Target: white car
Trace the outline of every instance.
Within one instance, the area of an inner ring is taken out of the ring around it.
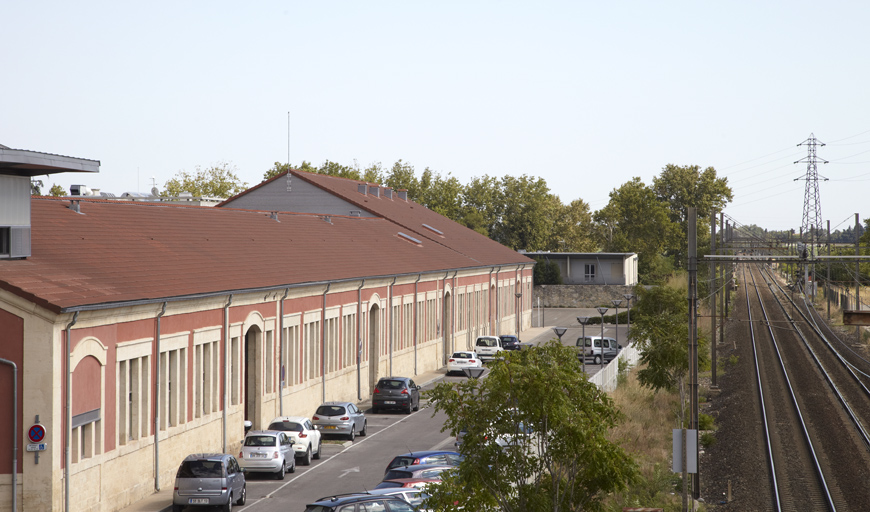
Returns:
[[[287,432],[271,431],[249,431],[246,435],[237,460],[241,468],[249,472],[262,472],[271,473],[279,480],[284,479],[285,473],[294,473],[296,468],[294,444]]]
[[[300,458],[303,465],[310,465],[312,459],[320,459],[322,442],[321,437],[321,432],[314,427],[310,419],[304,417],[284,416],[273,419],[267,430],[274,430],[286,432],[293,441],[296,458]]]
[[[497,358],[504,349],[502,341],[498,336],[481,336],[476,339],[475,346],[475,353],[485,362]]]
[[[457,351],[448,359],[447,368],[447,374],[455,372],[462,373],[464,368],[475,368],[482,367],[482,361],[474,351]]]

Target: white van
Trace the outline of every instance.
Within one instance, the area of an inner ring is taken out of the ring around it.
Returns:
[[[498,336],[479,336],[475,343],[475,352],[480,359],[485,362],[496,358],[504,348],[502,341]]]
[[[582,336],[577,338],[576,346],[578,351],[578,357],[581,357],[581,352],[586,360],[590,360],[595,364],[608,363],[617,356],[622,347],[618,344],[614,338],[595,336],[588,336],[584,339]]]

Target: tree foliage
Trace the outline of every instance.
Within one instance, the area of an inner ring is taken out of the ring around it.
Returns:
[[[61,186],[56,184],[52,184],[51,188],[49,190],[49,196],[58,197],[64,197],[68,195],[65,189]]]
[[[244,191],[247,187],[247,183],[241,181],[237,175],[236,166],[223,162],[206,168],[197,167],[195,172],[180,171],[171,179],[166,182],[164,191],[160,192],[162,197],[175,197],[186,191],[196,197],[210,197],[227,198]]]
[[[644,184],[638,176],[610,193],[610,200],[606,206],[594,214],[594,219],[599,225],[598,237],[601,245],[606,252],[636,252],[638,256],[638,271],[641,281],[647,284],[659,283],[666,277],[659,273],[672,267],[662,260],[664,252],[676,243],[678,228],[670,217],[667,203],[658,198],[652,188]]]
[[[559,285],[563,284],[560,268],[556,262],[549,261],[547,258],[539,257],[535,257],[536,263],[533,272],[533,280],[535,285]]]
[[[493,364],[487,378],[454,383],[441,383],[428,394],[435,411],[447,414],[444,429],[455,435],[461,428],[466,430],[460,450],[466,457],[454,472],[447,473],[441,482],[428,487],[430,507],[442,511],[496,510],[518,512],[600,510],[602,499],[609,493],[626,488],[638,475],[635,462],[620,446],[608,439],[608,432],[620,422],[621,416],[609,397],[586,379],[573,349],[554,340],[542,346],[507,354],[504,360]],[[499,437],[503,443],[494,442]]]

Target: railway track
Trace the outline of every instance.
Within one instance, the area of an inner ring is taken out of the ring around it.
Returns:
[[[775,276],[758,265],[750,264],[743,268],[745,296],[755,363],[756,398],[762,419],[760,436],[768,459],[767,475],[771,497],[771,510],[865,510],[870,508],[870,493],[867,476],[870,465],[870,442],[865,425],[870,421],[870,392],[861,382],[862,374],[847,363],[832,344],[822,336],[812,311],[801,311],[800,302],[790,300],[789,294],[776,282]]]

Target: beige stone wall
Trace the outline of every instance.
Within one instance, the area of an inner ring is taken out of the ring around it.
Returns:
[[[634,286],[602,285],[538,285],[534,287],[535,306],[537,306],[537,299],[541,298],[541,306],[548,308],[562,307],[571,308],[591,308],[601,306],[612,307],[611,299],[624,300],[623,295],[629,293],[634,293]]]

